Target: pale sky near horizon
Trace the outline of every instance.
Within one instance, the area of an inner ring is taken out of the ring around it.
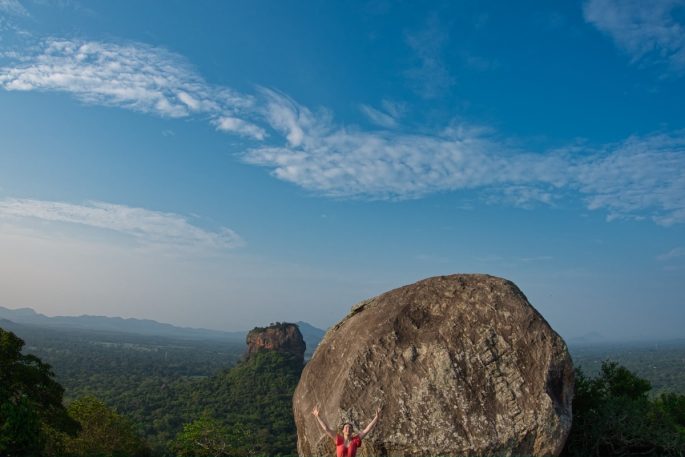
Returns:
[[[608,338],[682,338],[685,315],[685,6],[684,0],[631,0],[444,2],[159,1],[0,0],[0,305],[10,308],[30,307],[49,316],[89,314],[145,318],[186,326],[238,331],[274,321],[306,321],[324,329],[340,320],[357,301],[430,276],[455,273],[487,273],[513,280],[562,337],[572,338],[596,331]]]

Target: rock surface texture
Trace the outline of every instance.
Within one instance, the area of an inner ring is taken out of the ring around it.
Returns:
[[[302,335],[297,325],[289,323],[277,323],[264,328],[258,327],[252,330],[247,334],[246,341],[248,348],[247,356],[261,350],[271,350],[291,353],[303,359],[306,346]]]
[[[328,332],[304,370],[294,395],[293,404],[300,456],[335,455],[333,442],[318,426],[310,411],[318,403],[322,417],[334,429],[346,421],[351,421],[358,432],[370,421],[377,406],[382,406],[381,417],[376,427],[364,440],[358,456],[559,455],[571,427],[571,405],[573,389],[573,366],[565,344],[513,283],[504,279],[485,275],[452,275],[431,278],[393,290],[356,305],[346,317]]]

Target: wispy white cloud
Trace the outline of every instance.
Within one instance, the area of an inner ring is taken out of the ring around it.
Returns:
[[[253,138],[257,140],[262,140],[266,138],[267,134],[264,129],[256,125],[235,117],[227,116],[223,116],[215,120],[216,128],[221,131],[235,133]]]
[[[309,190],[337,197],[387,198],[395,199],[414,198],[433,192],[489,186],[543,182],[556,187],[564,183],[563,159],[554,154],[543,156],[513,150],[490,138],[487,130],[461,125],[450,126],[438,135],[416,135],[384,131],[368,132],[334,125],[329,118],[314,115],[306,108],[275,92],[269,92],[269,110],[274,127],[283,131],[289,140],[289,146],[252,148],[243,157],[246,162],[273,168],[273,174],[278,178],[295,183]]]
[[[407,111],[407,107],[406,103],[387,99],[383,99],[381,104],[384,110],[391,116],[396,119],[400,119],[405,115]]]
[[[329,117],[313,115],[307,108],[280,94],[267,92],[271,124],[287,136],[290,144],[279,147],[259,147],[248,150],[242,157],[248,163],[268,167],[276,177],[325,196],[377,199],[402,199],[417,198],[430,193],[473,189],[482,192],[487,201],[526,207],[536,204],[551,204],[572,193],[583,197],[589,209],[607,211],[609,219],[650,218],[662,226],[685,222],[685,131],[637,137],[599,149],[574,147],[541,153],[532,153],[511,147],[490,130],[456,123],[433,135],[397,133],[383,130],[371,132],[335,125]]]
[[[485,197],[485,201],[491,204],[505,204],[526,209],[530,209],[541,204],[548,205],[554,204],[561,196],[561,188],[541,182],[533,182],[525,185],[511,184],[494,187],[484,191]]]
[[[681,257],[685,257],[685,247],[676,247],[667,252],[657,256],[657,260],[662,261],[667,261]]]
[[[81,225],[99,229],[112,231],[134,238],[139,244],[183,248],[217,250],[236,248],[245,244],[240,236],[228,228],[222,228],[216,231],[205,230],[192,224],[182,215],[102,202],[92,202],[82,205],[60,202],[25,199],[0,199],[0,219],[22,219],[31,218],[46,221]]]
[[[209,116],[220,130],[233,132],[262,139],[264,131],[237,116],[252,112],[253,97],[238,93],[228,88],[209,84],[180,56],[163,49],[138,43],[118,44],[100,42],[50,39],[44,42],[35,53],[19,56],[16,65],[0,68],[0,86],[7,90],[30,91],[28,90],[69,92],[83,102],[107,106],[114,106],[166,117],[182,117],[201,114]],[[233,128],[227,128],[223,119],[233,119]]]
[[[607,209],[609,219],[649,217],[662,226],[685,222],[685,130],[671,134],[657,134],[644,137],[632,137],[623,142],[609,146],[593,154],[571,169],[578,190],[586,196],[589,209]]]
[[[325,129],[327,117],[329,117],[327,113],[320,113],[320,116],[315,117],[309,109],[298,104],[293,100],[284,94],[262,87],[260,91],[265,100],[264,106],[261,109],[262,114],[271,127],[284,134],[289,144],[295,147],[300,146],[306,138],[304,131],[314,129],[318,130]]]
[[[361,112],[374,124],[378,126],[391,129],[397,127],[397,121],[394,117],[389,114],[376,109],[363,103],[360,107]]]
[[[440,97],[455,84],[455,79],[449,72],[442,55],[444,47],[448,39],[448,34],[436,15],[431,15],[428,19],[424,28],[418,31],[406,33],[406,42],[413,52],[418,64],[404,72],[412,84],[413,89],[421,96],[427,99]]]
[[[266,139],[268,130],[278,133],[270,143],[246,150],[241,157],[247,163],[269,168],[275,177],[295,184],[314,193],[330,197],[396,200],[418,198],[431,193],[472,190],[478,192],[486,202],[526,207],[555,204],[568,195],[582,196],[589,209],[606,211],[610,220],[650,218],[662,226],[685,222],[685,131],[634,137],[606,147],[569,147],[553,151],[533,152],[515,146],[492,130],[463,123],[454,123],[431,133],[411,133],[394,128],[407,107],[388,101],[382,103],[384,112],[364,105],[361,109],[382,128],[371,131],[335,123],[331,113],[323,109],[315,112],[277,91],[261,88],[255,96],[240,94],[227,88],[209,85],[180,57],[162,49],[136,44],[126,45],[58,40],[48,40],[36,54],[13,57],[19,64],[0,69],[0,85],[8,90],[66,91],[86,102],[121,107],[162,116],[179,117],[202,114],[220,131],[235,133],[260,141]]]
[[[0,0],[0,13],[4,13],[16,16],[28,16],[29,14],[25,7],[17,0]]]
[[[681,0],[587,0],[583,7],[585,20],[611,37],[617,46],[631,56],[632,62],[644,61],[665,62],[674,70],[680,72],[685,71],[685,25],[682,14],[685,1]]]
[[[0,57],[13,54],[7,48],[6,44],[11,42],[15,39],[21,37],[27,37],[31,34],[20,25],[26,18],[30,18],[30,14],[22,4],[16,0],[0,0],[0,45]]]

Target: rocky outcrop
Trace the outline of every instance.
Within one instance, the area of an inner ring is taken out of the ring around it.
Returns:
[[[277,323],[272,324],[268,327],[259,327],[255,328],[249,332],[246,338],[248,349],[247,355],[248,357],[252,354],[261,350],[271,350],[280,352],[291,353],[303,360],[306,346],[301,333],[297,325],[289,323]]]
[[[300,456],[334,455],[333,443],[320,429],[310,411],[318,403],[322,416],[332,428],[350,420],[360,430],[371,419],[377,406],[382,406],[381,418],[375,430],[365,438],[359,456],[559,455],[570,429],[573,386],[573,366],[564,341],[529,303],[523,293],[510,281],[486,275],[453,275],[431,278],[386,293],[356,305],[346,317],[328,332],[304,370],[294,395],[293,404]]]

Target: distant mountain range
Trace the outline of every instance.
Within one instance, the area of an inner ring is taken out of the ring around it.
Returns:
[[[86,315],[76,316],[61,316],[49,317],[39,313],[30,308],[11,309],[0,306],[0,327],[3,326],[3,319],[17,324],[68,330],[82,330],[125,333],[181,339],[200,340],[222,340],[234,342],[245,342],[247,331],[228,332],[198,328],[180,327],[147,319],[124,318]],[[305,322],[297,322],[307,346],[307,354],[311,355],[326,332]]]
[[[325,335],[326,331],[313,326],[303,321],[299,321],[295,324],[297,324],[301,332],[306,345],[305,355],[305,359],[309,359],[318,345]]]

